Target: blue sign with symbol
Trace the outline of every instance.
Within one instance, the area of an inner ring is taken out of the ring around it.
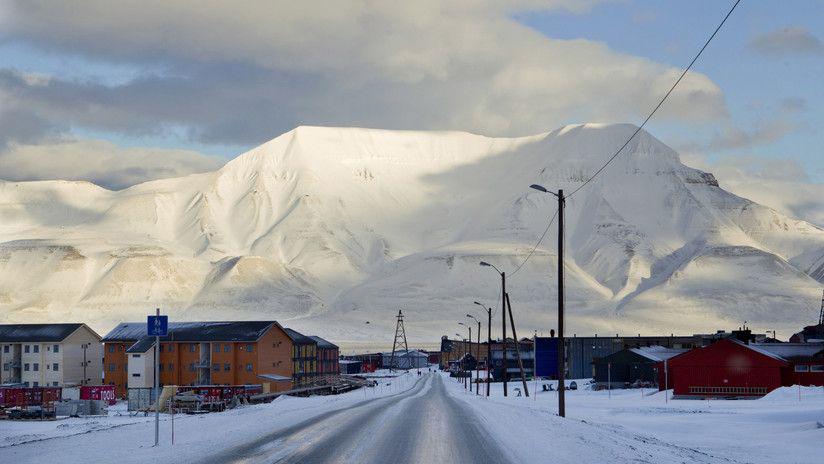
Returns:
[[[147,327],[147,332],[148,336],[158,336],[162,337],[168,335],[168,316],[148,316]]]

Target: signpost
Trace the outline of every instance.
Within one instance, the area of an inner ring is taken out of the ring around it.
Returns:
[[[159,308],[156,308],[156,316],[148,316],[147,321],[147,336],[155,336],[154,353],[154,381],[155,403],[155,441],[154,446],[158,446],[159,442],[159,415],[160,403],[159,380],[159,351],[160,337],[168,335],[168,316],[161,316]]]

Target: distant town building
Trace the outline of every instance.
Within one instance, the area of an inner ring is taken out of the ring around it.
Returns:
[[[602,358],[595,359],[595,373],[594,377],[596,388],[622,388],[626,386],[650,384],[657,387],[659,383],[664,384],[670,383],[667,379],[662,379],[664,373],[659,371],[659,363],[678,355],[689,351],[683,348],[670,348],[657,346],[633,348],[627,348]]]
[[[340,373],[339,362],[339,347],[336,345],[318,336],[309,336],[316,342],[317,348],[318,375],[322,376],[337,375]]]
[[[707,346],[694,349],[668,359],[667,366],[671,386],[676,397],[755,397],[762,396],[779,387],[796,384],[807,385],[824,385],[824,344],[814,343],[799,344],[789,343],[747,343],[734,338],[725,338]]]
[[[99,385],[102,377],[100,336],[83,323],[66,323],[64,324],[8,324],[0,325],[0,384],[21,384],[32,387],[56,386]]]
[[[428,356],[423,352],[415,350],[399,350],[394,353],[395,365],[398,369],[406,369],[425,368],[428,364]],[[392,358],[392,352],[382,353],[382,365],[386,368],[390,368],[390,361]]]
[[[315,341],[291,329],[284,328],[274,321],[227,321],[223,322],[170,322],[168,337],[162,337],[159,349],[159,384],[164,385],[222,385],[267,384],[269,391],[285,391],[305,382],[317,375],[317,345]],[[151,387],[154,382],[154,337],[146,337],[146,323],[121,323],[104,337],[104,383],[116,386],[118,395],[123,397],[129,387]]]

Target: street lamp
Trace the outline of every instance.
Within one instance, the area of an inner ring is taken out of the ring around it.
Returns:
[[[503,387],[504,397],[508,396],[508,389],[507,378],[508,370],[506,352],[507,345],[506,340],[506,277],[505,272],[500,271],[497,267],[485,261],[482,261],[478,264],[483,267],[492,267],[501,277],[501,288],[502,286],[501,294],[502,302],[501,300],[502,314],[502,334],[503,348],[502,352],[503,370]]]
[[[455,336],[460,340],[462,336],[460,334],[456,333]],[[458,378],[457,380],[460,382],[463,379]]]
[[[565,197],[562,189],[559,189],[557,193],[549,191],[543,186],[536,184],[531,184],[531,188],[544,193],[549,193],[555,196],[558,201],[558,253],[557,262],[558,296],[558,374],[559,381],[558,396],[558,413],[560,417],[565,417],[565,357],[564,322],[564,288],[563,265],[564,233],[564,217]]]
[[[478,371],[478,365],[480,354],[480,341],[481,325],[481,321],[470,314],[467,314],[466,317],[474,320],[478,323],[477,338],[476,359],[476,395],[479,395],[479,385],[480,375]]]
[[[473,303],[482,307],[488,314],[488,335],[487,354],[486,365],[487,369],[486,390],[486,396],[488,397],[490,393],[490,379],[491,357],[491,342],[492,344],[491,335],[492,313],[492,307],[487,307],[476,301]]]
[[[458,324],[462,326],[467,327],[469,333],[469,337],[468,339],[469,345],[464,347],[465,349],[465,353],[470,354],[471,354],[471,347],[472,335],[471,337],[472,327],[469,325],[465,324],[462,322],[458,322]],[[464,385],[466,389],[467,388],[467,384],[470,383],[469,388],[471,391],[471,370],[468,382],[465,377]]]

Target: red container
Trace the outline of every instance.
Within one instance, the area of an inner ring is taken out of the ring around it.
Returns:
[[[21,407],[32,406],[43,406],[60,400],[62,396],[62,387],[21,387],[19,388],[4,388],[0,389],[0,404],[4,407],[12,407],[17,406]]]
[[[101,385],[97,386],[80,386],[80,400],[100,400],[104,401],[109,405],[114,405],[116,401],[115,385]]]

